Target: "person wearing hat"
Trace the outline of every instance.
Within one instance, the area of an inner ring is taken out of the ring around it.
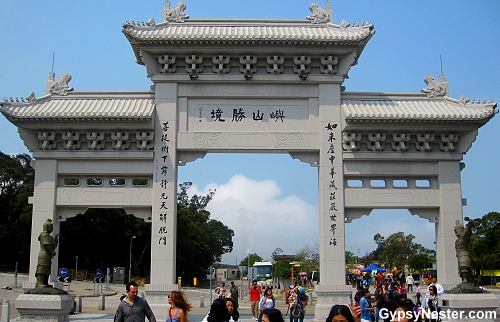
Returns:
[[[257,280],[254,279],[252,282],[252,285],[249,290],[250,299],[251,305],[251,309],[254,321],[255,320],[257,320],[259,315],[259,309],[258,305],[261,297],[262,292],[262,288],[261,287],[257,285]]]
[[[295,305],[292,311],[293,319],[294,322],[303,322],[304,320],[305,312],[305,308],[307,304],[308,300],[308,298],[306,294],[306,290],[304,287],[298,286],[294,289],[297,293],[297,300]]]

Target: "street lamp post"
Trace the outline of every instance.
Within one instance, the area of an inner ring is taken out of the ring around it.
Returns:
[[[132,242],[134,238],[135,240],[136,236],[132,236],[130,240],[130,244],[129,259],[129,277],[128,282],[132,281],[131,280],[131,268],[132,264],[131,266],[132,252]]]

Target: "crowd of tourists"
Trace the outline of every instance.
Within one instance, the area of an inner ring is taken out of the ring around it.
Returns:
[[[399,279],[399,282],[383,278],[375,285],[375,290],[372,294],[367,286],[362,284],[357,286],[357,291],[354,297],[354,306],[360,308],[362,322],[377,322],[382,321],[386,322],[393,321],[420,321],[424,317],[433,322],[437,322],[439,313],[438,298],[444,291],[443,287],[436,281],[436,275],[431,275],[431,283],[422,301],[422,291],[419,283],[415,283],[410,274],[404,279]],[[413,283],[415,287],[415,295],[416,303],[409,299],[409,293],[413,293]],[[399,311],[404,312],[410,312],[403,317],[402,314],[391,315],[390,313]],[[409,313],[414,312],[414,314]]]
[[[325,322],[391,322],[395,321],[404,322],[420,322],[424,316],[431,322],[437,322],[439,317],[422,313],[425,312],[439,312],[438,301],[439,295],[443,293],[443,287],[438,284],[434,275],[423,299],[420,301],[421,293],[419,284],[415,282],[415,292],[417,303],[408,298],[408,293],[414,290],[407,291],[404,283],[389,282],[385,279],[376,285],[375,289],[372,294],[368,286],[359,285],[352,304],[333,306],[328,317]],[[300,285],[290,287],[287,312],[283,314],[276,306],[276,301],[272,288],[268,287],[263,290],[254,279],[248,293],[250,298],[252,315],[254,320],[260,322],[284,322],[284,314],[292,322],[303,322],[309,300],[304,287]],[[138,285],[133,281],[126,284],[126,293],[119,306],[115,316],[114,322],[143,322],[146,317],[151,322],[156,322],[155,317],[147,302],[138,296]],[[209,313],[204,317],[203,322],[238,322],[240,317],[238,310],[238,288],[232,283],[228,291],[223,282],[216,290],[218,296],[211,305]],[[186,292],[178,291],[172,291],[168,297],[169,306],[166,322],[188,322],[188,315],[192,307],[187,298]],[[413,285],[413,281],[407,285]]]

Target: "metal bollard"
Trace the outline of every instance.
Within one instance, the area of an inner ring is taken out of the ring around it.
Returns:
[[[2,315],[1,322],[9,322],[10,320],[10,307],[9,300],[4,300],[2,306]]]
[[[100,296],[100,301],[99,310],[105,310],[105,297],[102,293]]]
[[[200,308],[203,308],[204,306],[204,293],[201,293],[200,298]]]
[[[75,299],[77,303],[77,310],[80,314],[82,311],[82,296],[78,295],[77,295]]]

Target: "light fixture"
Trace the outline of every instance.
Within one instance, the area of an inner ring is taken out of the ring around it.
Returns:
[[[194,80],[192,79],[197,79],[198,77],[198,75],[196,73],[192,72],[191,72],[189,76],[190,76],[190,79]]]
[[[249,73],[245,73],[244,75],[245,79],[249,79],[253,78],[253,74]]]
[[[300,79],[304,80],[308,78],[308,74],[306,73],[300,73],[299,76]]]

